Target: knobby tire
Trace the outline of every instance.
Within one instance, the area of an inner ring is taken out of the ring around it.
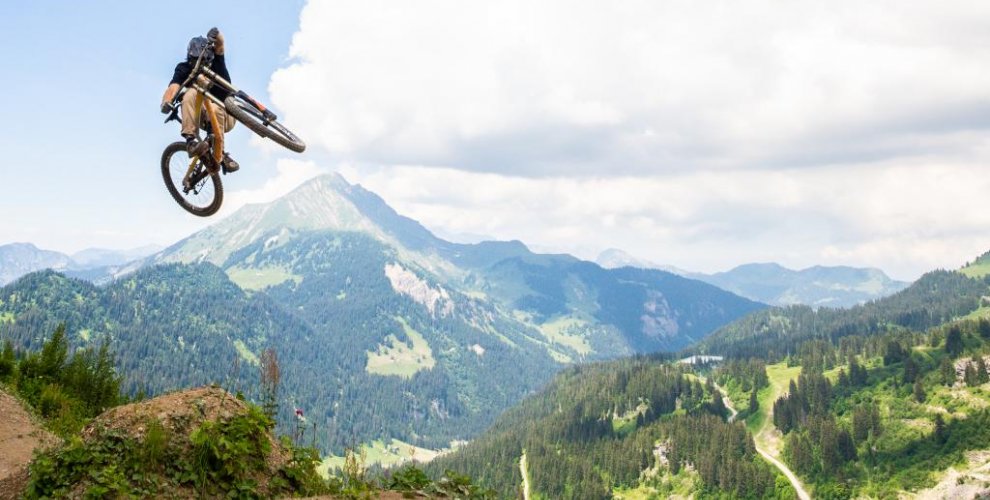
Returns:
[[[173,155],[180,154],[186,166],[190,163],[187,154],[187,146],[185,142],[175,142],[167,146],[163,152],[161,162],[161,170],[166,187],[173,198],[183,209],[196,216],[205,217],[215,214],[221,206],[223,198],[223,188],[219,172],[210,173],[208,181],[212,183],[214,196],[208,204],[203,205],[193,204],[182,191],[181,176],[179,180],[180,184],[177,186],[172,178],[170,166]]]
[[[260,136],[268,138],[288,149],[301,154],[306,148],[305,143],[285,127],[276,121],[265,122],[263,114],[252,105],[244,101],[236,95],[230,95],[224,102],[227,113],[233,117]]]

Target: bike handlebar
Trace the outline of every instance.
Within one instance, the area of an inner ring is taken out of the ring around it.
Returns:
[[[208,39],[207,45],[198,57],[192,71],[190,73],[186,80],[181,84],[180,89],[188,87],[195,79],[199,74],[203,65],[204,58],[208,60],[207,64],[211,63],[214,56],[214,52],[216,41],[216,39]],[[182,93],[181,91],[176,93],[171,102],[173,106],[177,105],[181,97]],[[210,57],[206,57],[208,53]]]

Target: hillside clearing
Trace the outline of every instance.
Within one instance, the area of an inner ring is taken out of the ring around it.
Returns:
[[[378,465],[384,468],[389,468],[409,462],[424,463],[429,462],[447,450],[434,450],[423,448],[395,439],[390,439],[387,444],[384,440],[376,440],[370,443],[363,444],[357,451],[359,456],[363,454],[365,466]],[[344,466],[345,457],[332,455],[323,459],[317,470],[323,477],[328,477],[330,471]]]
[[[397,317],[396,319],[401,325],[410,342],[408,343],[401,341],[394,335],[387,335],[385,345],[380,344],[375,352],[367,351],[367,359],[366,372],[374,374],[410,378],[419,371],[433,368],[436,364],[429,344],[421,333],[410,327],[404,319]]]
[[[303,280],[302,276],[295,275],[289,269],[279,266],[269,266],[258,268],[248,268],[237,266],[226,269],[226,273],[230,279],[242,289],[254,291],[281,284],[291,280],[297,284]]]

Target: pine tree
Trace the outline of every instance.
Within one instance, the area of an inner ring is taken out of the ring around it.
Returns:
[[[259,365],[260,373],[262,407],[267,416],[274,422],[278,412],[278,393],[281,380],[281,372],[276,352],[273,348],[267,348],[261,353]]]
[[[840,388],[845,388],[851,386],[852,384],[844,369],[840,369],[838,376],[836,385]]]
[[[904,370],[903,379],[904,383],[908,384],[914,382],[917,378],[919,373],[919,369],[917,363],[912,356],[908,355],[904,363]]]
[[[894,340],[888,340],[883,358],[884,366],[888,366],[902,361],[905,355],[904,351],[900,343]]]
[[[978,379],[974,365],[971,363],[967,363],[964,374],[964,381],[967,386],[975,386],[979,384]]]
[[[979,356],[977,360],[976,368],[976,372],[977,382],[980,384],[990,382],[990,374],[988,374],[987,367],[983,356]]]
[[[839,454],[843,460],[847,462],[856,459],[857,454],[855,445],[849,432],[844,428],[839,431],[837,438],[837,442]]]
[[[947,386],[950,386],[954,384],[956,380],[956,373],[955,368],[949,358],[943,358],[940,364],[939,370],[943,384]]]
[[[978,322],[978,330],[981,337],[985,340],[990,340],[990,321],[986,318],[980,318]]]
[[[822,468],[826,473],[831,474],[835,472],[841,464],[841,457],[839,453],[838,440],[838,434],[834,422],[827,420],[821,426],[821,437],[820,435]]]
[[[861,442],[867,438],[869,431],[869,417],[865,408],[861,406],[857,406],[853,411],[852,424],[852,436],[856,442]]]
[[[959,356],[962,352],[964,348],[964,345],[962,337],[962,333],[958,325],[954,325],[950,328],[946,338],[945,351],[953,357]]]
[[[923,403],[926,399],[926,394],[920,378],[915,381],[913,389],[914,399],[919,403]]]
[[[57,326],[52,338],[43,345],[40,358],[39,369],[39,375],[46,377],[52,380],[57,380],[61,371],[65,364],[68,356],[68,343],[65,332],[65,324],[62,323]]]
[[[712,413],[722,417],[725,417],[727,410],[720,392],[716,391],[713,394],[712,409]]]
[[[941,414],[937,413],[934,419],[934,428],[933,437],[936,442],[940,444],[944,444],[948,438],[946,426]]]
[[[750,395],[749,401],[749,405],[748,409],[750,414],[754,414],[758,411],[759,405],[757,395],[757,389],[758,388],[754,387]]]
[[[12,343],[10,339],[7,339],[4,343],[2,354],[0,354],[0,381],[13,375],[16,361]]]

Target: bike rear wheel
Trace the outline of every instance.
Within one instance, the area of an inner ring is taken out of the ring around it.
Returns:
[[[166,147],[162,155],[161,164],[162,175],[166,186],[173,199],[184,209],[194,215],[204,217],[215,214],[220,208],[223,197],[223,189],[219,172],[209,172],[199,157],[189,158],[186,151],[186,142],[175,142]],[[189,188],[185,187],[184,182],[189,174]]]
[[[267,137],[286,148],[301,154],[306,148],[305,143],[283,125],[274,120],[266,121],[264,114],[253,105],[236,94],[228,96],[224,102],[227,113],[235,118],[261,137]]]

